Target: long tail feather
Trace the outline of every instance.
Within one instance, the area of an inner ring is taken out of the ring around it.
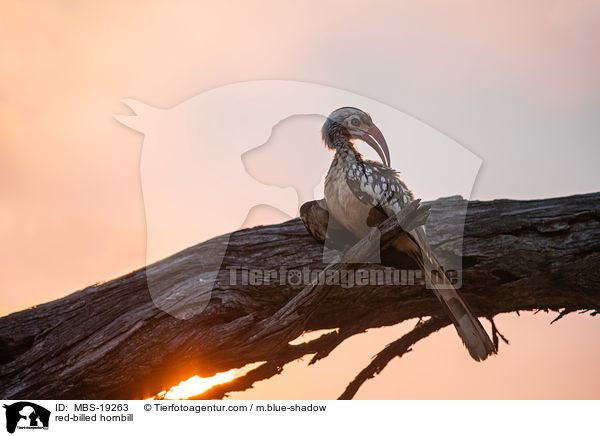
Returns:
[[[454,323],[455,327],[465,346],[474,360],[479,361],[485,360],[489,355],[496,354],[496,348],[485,330],[479,321],[472,313],[466,302],[460,293],[455,289],[448,286],[449,282],[445,275],[440,270],[440,278],[447,281],[442,287],[437,283],[432,283],[433,291]]]
[[[453,286],[444,273],[429,247],[426,237],[421,227],[411,233],[400,238],[395,247],[408,255],[418,263],[438,299],[453,322],[455,327],[465,346],[474,360],[479,361],[485,360],[489,356],[496,353],[496,348],[485,330],[479,321],[473,314],[461,294]],[[432,277],[432,271],[437,271],[437,277]]]

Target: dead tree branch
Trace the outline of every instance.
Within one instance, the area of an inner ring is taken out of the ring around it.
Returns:
[[[203,393],[201,398],[221,398],[231,391],[249,389],[255,382],[279,374],[285,364],[309,354],[314,361],[324,358],[347,338],[370,328],[393,325],[413,318],[432,317],[379,353],[348,387],[342,398],[351,398],[363,382],[383,369],[389,360],[408,351],[414,342],[442,327],[446,321],[436,298],[419,285],[409,286],[292,286],[276,283],[248,285],[230,283],[230,266],[273,271],[286,264],[288,270],[336,268],[322,263],[322,247],[308,233],[298,218],[281,224],[243,230],[198,244],[159,262],[159,273],[154,276],[176,309],[185,310],[210,295],[210,304],[200,313],[186,320],[174,318],[156,307],[148,290],[145,268],[65,297],[0,319],[0,396],[5,398],[102,399],[148,398],[196,374],[204,377],[257,362],[266,362],[242,377]],[[469,203],[463,242],[452,237],[462,222],[455,211],[465,206],[464,201],[455,197],[432,202],[427,232],[434,247],[449,256],[463,254],[463,292],[476,315],[491,319],[497,314],[521,310],[588,311],[595,315],[600,309],[600,193],[531,201],[501,200]],[[306,330],[338,329],[306,344],[292,345],[288,343]],[[207,285],[202,274],[211,268],[219,273],[216,287]],[[227,253],[222,263],[210,255],[227,243]],[[352,249],[372,249],[367,242],[362,241]],[[395,230],[382,230],[383,240]],[[381,269],[377,264],[363,267]]]

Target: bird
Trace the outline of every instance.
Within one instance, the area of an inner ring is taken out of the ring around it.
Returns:
[[[368,235],[372,227],[397,214],[414,199],[413,194],[399,177],[398,172],[391,167],[390,153],[384,136],[366,112],[354,107],[342,107],[333,111],[326,119],[321,130],[323,140],[327,148],[336,152],[325,179],[323,199],[308,210],[300,211],[317,216],[316,209],[324,209],[335,223],[358,239]],[[393,241],[392,250],[396,254],[388,257],[393,262],[400,263],[399,259],[409,259],[421,269],[433,291],[452,321],[463,343],[474,360],[481,362],[498,351],[479,321],[473,314],[460,292],[453,286],[441,267],[430,247],[424,225],[408,232],[403,232]],[[355,140],[363,140],[376,151],[382,162],[367,160],[356,150]],[[315,238],[323,240],[325,229],[309,229]]]

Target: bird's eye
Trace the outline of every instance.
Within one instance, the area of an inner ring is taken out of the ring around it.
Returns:
[[[351,124],[354,126],[358,126],[360,125],[360,121],[358,119],[354,118],[351,120]]]

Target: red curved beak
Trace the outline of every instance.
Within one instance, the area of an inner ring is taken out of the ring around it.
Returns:
[[[389,151],[386,141],[381,131],[374,125],[372,125],[365,135],[361,138],[366,142],[377,152],[381,159],[384,164],[389,167],[391,166],[391,163]]]

